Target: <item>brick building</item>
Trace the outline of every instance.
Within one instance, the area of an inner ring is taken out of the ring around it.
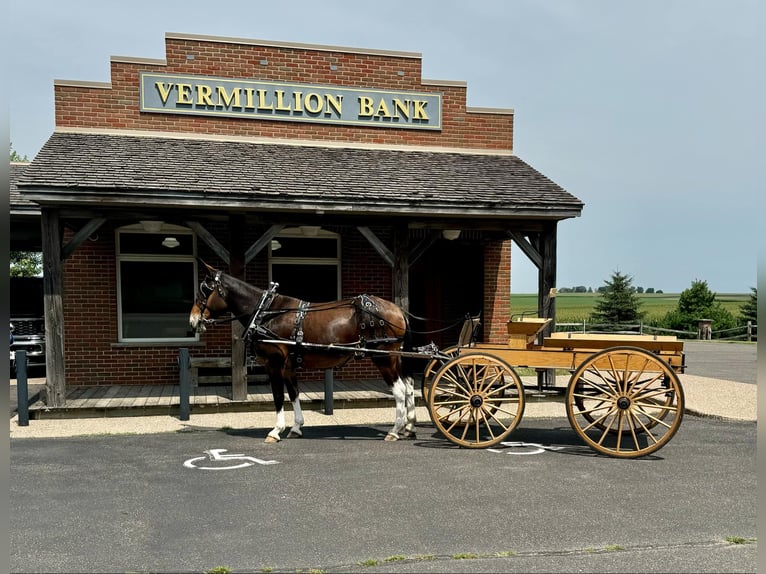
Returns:
[[[542,316],[556,312],[547,295],[555,283],[557,221],[581,215],[583,203],[513,154],[513,110],[468,107],[465,82],[422,79],[421,54],[167,33],[165,59],[111,57],[111,83],[55,80],[55,131],[29,166],[12,166],[12,205],[39,208],[45,276],[48,404],[61,407],[67,385],[176,383],[178,347],[188,347],[193,356],[228,356],[239,344],[236,329],[220,326],[200,336],[189,332],[187,319],[203,271],[198,258],[261,287],[278,280],[281,292],[311,301],[330,300],[366,292],[394,300],[420,318],[412,321],[415,339],[445,345],[455,340],[458,327],[442,330],[468,314],[482,313],[484,341],[504,341],[509,314],[511,240],[539,267],[539,305]],[[369,363],[352,361],[334,374],[340,378],[377,376]]]

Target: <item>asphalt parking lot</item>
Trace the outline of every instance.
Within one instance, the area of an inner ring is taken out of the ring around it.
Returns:
[[[751,384],[757,384],[757,344],[707,341],[684,341],[684,352],[686,356],[687,374]]]
[[[388,425],[360,425],[306,428],[306,437],[266,446],[262,441],[267,429],[217,429],[155,435],[99,435],[63,438],[11,440],[10,461],[10,571],[79,572],[206,572],[226,565],[233,573],[263,571],[286,572],[756,572],[756,423],[688,417],[673,440],[656,454],[633,461],[603,457],[581,444],[564,417],[523,421],[510,443],[491,450],[458,449],[440,437],[428,423],[421,424],[417,441],[383,442]]]

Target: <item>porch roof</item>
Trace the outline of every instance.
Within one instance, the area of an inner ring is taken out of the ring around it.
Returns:
[[[461,219],[540,219],[557,220],[580,216],[584,203],[516,156],[507,152],[361,146],[323,142],[281,142],[277,140],[254,141],[214,139],[175,134],[121,132],[103,133],[58,131],[53,134],[16,182],[20,201],[54,206],[173,207],[276,212],[403,216],[422,218],[447,217]]]

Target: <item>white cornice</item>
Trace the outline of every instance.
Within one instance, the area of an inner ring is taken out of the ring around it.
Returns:
[[[396,151],[438,153],[456,153],[474,155],[513,156],[512,150],[487,149],[432,146],[422,146],[398,144],[377,144],[358,142],[345,142],[318,140],[290,139],[209,134],[200,134],[180,132],[170,132],[146,130],[121,130],[94,128],[57,127],[55,133],[106,135],[129,137],[145,137],[188,140],[193,141],[223,141],[269,145],[280,145],[345,149],[387,150]]]

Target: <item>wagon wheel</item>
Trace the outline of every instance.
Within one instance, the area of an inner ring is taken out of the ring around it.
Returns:
[[[624,458],[636,458],[657,451],[671,439],[681,424],[684,408],[684,395],[679,379],[671,367],[659,357],[643,349],[631,347],[614,347],[594,354],[581,364],[572,376],[566,392],[566,409],[571,426],[586,443],[597,451],[610,456]]]
[[[474,353],[457,357],[448,362],[436,374],[428,392],[428,403],[429,414],[436,428],[449,440],[457,445],[472,448],[484,448],[497,444],[506,438],[520,422],[524,408],[524,390],[520,378],[508,364],[496,357],[489,355]]]
[[[425,368],[421,384],[421,392],[424,402],[428,405],[428,392],[436,372],[447,362],[445,359],[437,358],[432,358],[427,364]],[[439,351],[443,354],[451,358],[452,358],[458,355],[460,348],[459,346],[452,346]]]

